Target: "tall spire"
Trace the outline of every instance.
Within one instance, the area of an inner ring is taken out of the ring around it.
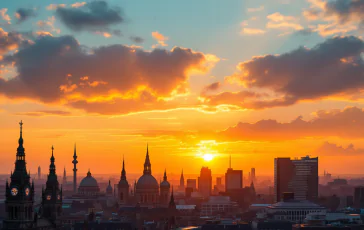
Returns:
[[[123,162],[121,176],[121,180],[126,180],[126,172],[125,167],[124,156],[123,158]]]
[[[145,161],[144,166],[144,170],[143,174],[151,174],[151,165],[149,157],[148,143],[147,145],[147,149]]]
[[[163,181],[167,181],[166,169],[165,168],[164,174]]]
[[[52,144],[52,155],[50,159],[51,164],[50,165],[49,171],[49,175],[51,175],[55,174],[55,166],[54,161],[55,163],[54,152],[54,148]]]
[[[184,179],[183,168],[182,170],[180,180],[180,189],[184,190]]]
[[[73,160],[72,162],[74,166],[73,171],[74,172],[73,175],[74,179],[73,177],[73,192],[76,193],[77,191],[77,163],[78,163],[76,151],[76,142],[74,146],[74,151]]]
[[[172,191],[169,204],[169,208],[176,208],[176,205],[174,199],[174,190],[172,185]]]
[[[23,122],[21,121],[19,122],[20,128],[20,136],[18,142],[19,145],[17,149],[17,160],[25,160],[25,156],[23,144],[24,140],[23,142],[22,132],[23,126]]]

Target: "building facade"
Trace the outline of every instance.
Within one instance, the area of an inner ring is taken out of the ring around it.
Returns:
[[[200,170],[200,175],[198,178],[198,189],[201,194],[205,197],[209,197],[211,195],[212,187],[212,176],[211,169],[210,169],[207,167],[202,167],[201,172]]]
[[[6,216],[3,222],[3,229],[24,229],[31,228],[33,224],[34,216],[34,211],[33,207],[34,199],[34,182],[30,183],[30,174],[27,172],[25,156],[26,156],[25,151],[23,144],[24,143],[22,133],[23,124],[21,120],[20,125],[20,136],[18,142],[18,146],[16,155],[15,168],[10,177],[10,183],[6,182],[6,197],[5,204]]]
[[[227,172],[225,174],[225,191],[228,192],[235,189],[242,189],[243,187],[243,171],[241,170],[233,170],[232,168],[228,168]]]
[[[315,201],[318,197],[318,157],[314,158],[309,158],[311,157],[307,156],[300,159],[280,158],[276,158],[274,164],[274,188],[275,202],[281,201],[282,195],[285,192],[294,192],[296,200],[306,200]]]

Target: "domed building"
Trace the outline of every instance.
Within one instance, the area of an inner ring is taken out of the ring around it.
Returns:
[[[78,193],[81,194],[88,196],[91,196],[99,194],[100,191],[99,186],[97,180],[93,177],[92,176],[90,171],[88,171],[87,176],[81,180],[78,190]]]
[[[108,196],[112,196],[113,194],[113,189],[111,185],[111,181],[109,179],[109,183],[106,189],[106,195]]]
[[[151,206],[157,204],[159,201],[159,185],[156,179],[152,176],[151,165],[149,157],[148,145],[147,150],[146,157],[144,165],[144,169],[143,174],[138,180],[136,186],[136,190],[135,194],[137,202],[142,206]]]

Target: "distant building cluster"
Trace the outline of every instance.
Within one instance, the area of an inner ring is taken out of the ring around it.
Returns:
[[[364,186],[351,187],[345,178],[332,179],[332,175],[325,171],[322,179],[326,185],[319,185],[318,158],[304,157],[299,159],[283,158],[274,158],[274,186],[270,187],[270,182],[258,181],[255,168],[252,168],[245,179],[242,170],[232,168],[230,155],[229,165],[224,176],[218,175],[214,185],[212,170],[203,166],[198,177],[185,179],[183,169],[176,190],[168,179],[166,169],[162,180],[158,183],[152,173],[151,156],[147,145],[142,175],[133,183],[128,182],[125,162],[123,158],[120,177],[114,185],[110,180],[102,186],[89,170],[84,178],[78,183],[77,166],[79,162],[75,144],[73,155],[73,180],[68,181],[65,167],[63,171],[62,183],[58,182],[53,145],[51,151],[49,170],[46,176],[42,175],[40,166],[34,176],[39,182],[44,180],[41,191],[37,194],[37,187],[26,167],[23,133],[23,123],[20,121],[20,134],[16,156],[15,167],[5,185],[5,200],[2,204],[4,212],[0,216],[3,229],[141,229],[257,229],[261,230],[274,229],[278,230],[293,229],[329,229],[333,226],[340,229],[364,229],[362,218],[364,211]],[[340,196],[320,196],[319,189],[337,192]],[[256,192],[256,185],[264,192],[260,193]],[[354,194],[346,197],[342,194]]]

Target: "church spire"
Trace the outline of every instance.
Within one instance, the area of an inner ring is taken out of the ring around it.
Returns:
[[[126,180],[126,172],[125,167],[124,156],[123,158],[123,162],[121,176],[121,180]]]
[[[55,166],[54,161],[55,163],[54,152],[54,148],[52,144],[52,155],[50,159],[51,164],[50,165],[49,171],[49,175],[55,174]]]
[[[21,121],[19,122],[20,128],[20,136],[18,142],[19,145],[17,149],[17,160],[25,160],[25,154],[23,144],[24,140],[23,142],[22,132],[23,126],[23,122]]]
[[[151,165],[149,157],[148,143],[147,145],[147,150],[144,166],[144,170],[143,174],[151,174]]]
[[[169,208],[171,208],[175,209],[176,207],[176,205],[174,199],[174,190],[172,185],[172,191],[169,204]]]
[[[167,181],[166,169],[165,168],[164,174],[163,181]]]

